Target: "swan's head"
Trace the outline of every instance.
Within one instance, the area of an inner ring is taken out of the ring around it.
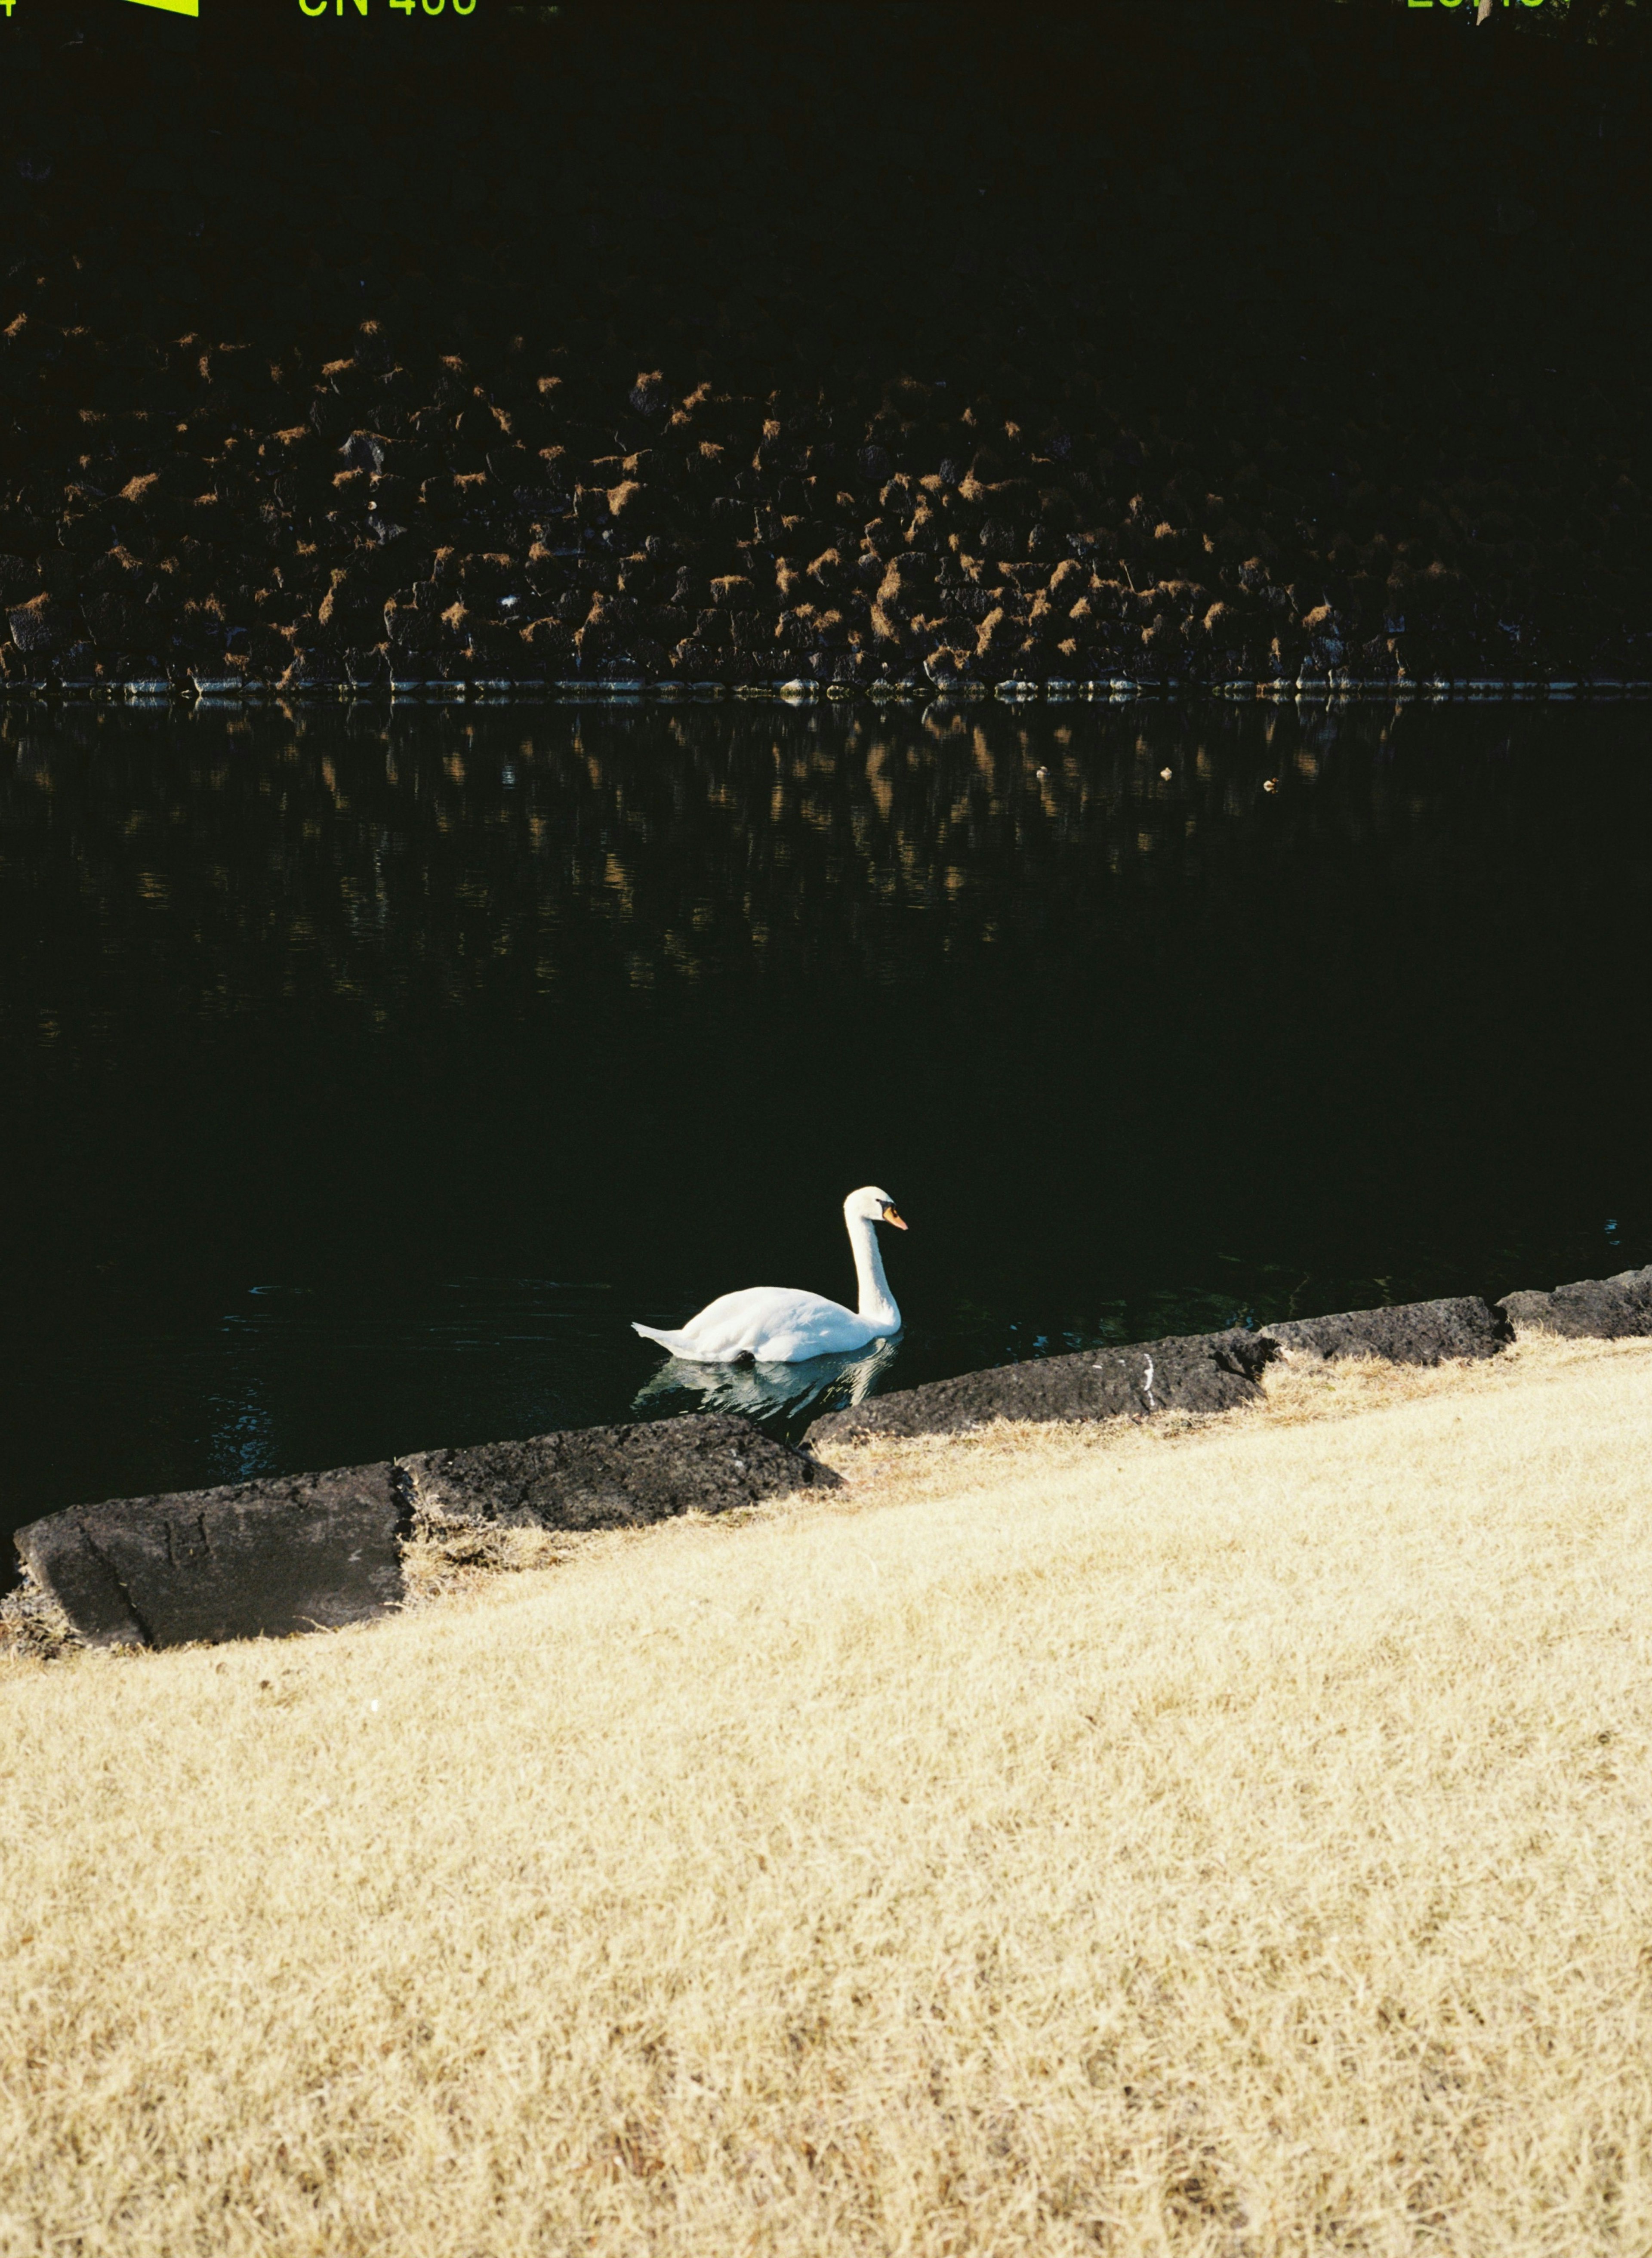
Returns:
[[[876,1187],[864,1187],[850,1194],[843,1204],[847,1220],[864,1219],[876,1223],[883,1223],[903,1230],[908,1228],[887,1193]]]

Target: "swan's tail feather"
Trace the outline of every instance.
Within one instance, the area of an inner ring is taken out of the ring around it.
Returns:
[[[639,1335],[656,1342],[675,1356],[691,1357],[694,1350],[688,1336],[681,1331],[655,1328],[633,1321],[633,1330]]]
[[[724,1365],[754,1361],[750,1349],[736,1345],[711,1346],[688,1331],[654,1328],[633,1320],[633,1330],[640,1335],[656,1342],[676,1357],[692,1362]]]

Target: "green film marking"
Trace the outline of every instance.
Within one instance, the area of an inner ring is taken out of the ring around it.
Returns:
[[[168,11],[194,18],[199,18],[199,0],[131,0],[131,4],[160,8]]]

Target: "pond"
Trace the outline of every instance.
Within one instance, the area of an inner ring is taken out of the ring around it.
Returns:
[[[1646,1123],[1652,787],[1644,707],[1542,705],[783,707],[755,703],[140,710],[13,702],[0,711],[0,1144],[9,1195],[0,1213],[0,1509],[9,1527],[60,1504],[732,1402],[792,1432],[848,1394],[1089,1344],[1449,1292],[1543,1286],[1652,1257]],[[672,1367],[628,1322],[677,1323],[719,1291],[763,1282],[854,1296],[841,1198],[867,1182],[887,1188],[911,1225],[886,1251],[907,1329],[870,1367],[776,1375]]]

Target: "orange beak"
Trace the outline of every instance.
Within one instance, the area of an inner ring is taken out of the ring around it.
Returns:
[[[904,1231],[909,1228],[891,1204],[885,1207],[883,1211],[882,1221]]]

